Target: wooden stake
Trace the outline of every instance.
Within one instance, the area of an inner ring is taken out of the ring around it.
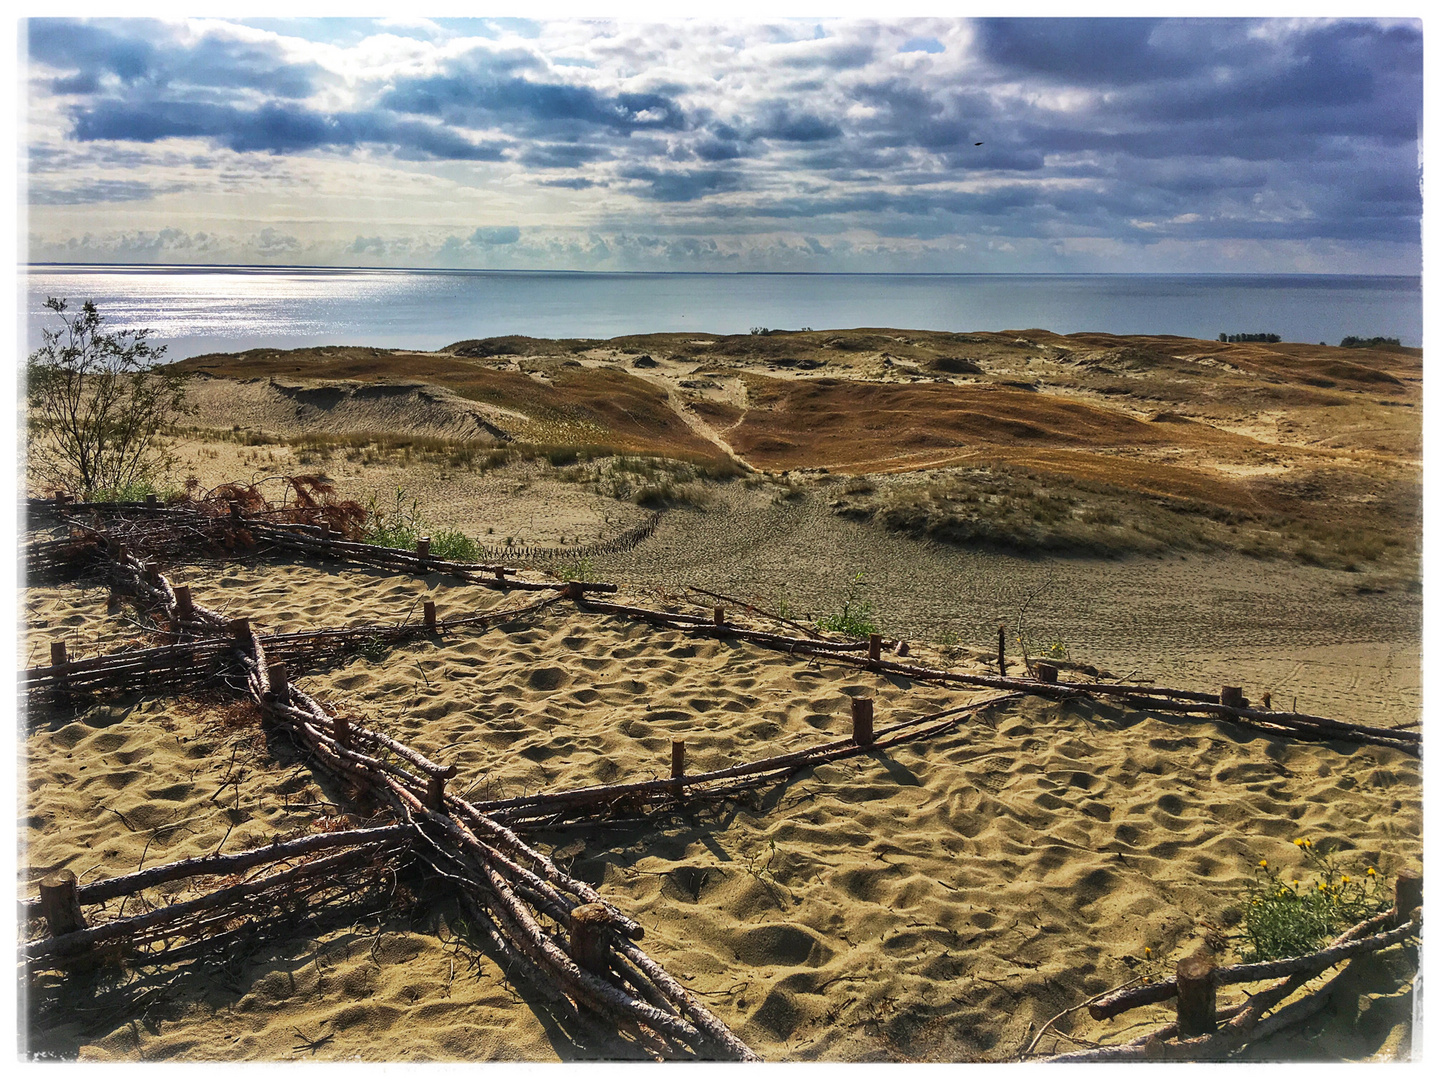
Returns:
[[[268,671],[272,696],[278,701],[288,704],[290,696],[289,691],[288,671],[285,663],[276,663],[269,666]]]
[[[852,738],[857,745],[868,745],[874,742],[874,702],[872,698],[854,697],[851,700]]]
[[[421,560],[428,559],[430,552],[431,536],[418,537],[416,548],[417,554]]]
[[[151,493],[145,495],[145,502],[147,507],[154,507],[158,505],[158,499],[156,495]]]
[[[1222,686],[1220,700],[1221,705],[1230,708],[1244,708],[1249,704],[1243,696],[1243,688],[1235,686]]]
[[[58,688],[54,700],[57,705],[68,706],[72,700],[68,692],[69,683],[64,673],[69,661],[66,643],[61,640],[52,642],[51,647],[51,667],[61,668],[57,678]]]
[[[178,616],[183,620],[188,620],[193,616],[194,612],[191,590],[189,586],[176,586],[174,590],[176,598],[176,608]]]
[[[869,645],[868,656],[871,661],[878,661],[881,659],[882,637],[878,634],[871,634],[869,637]]]
[[[52,937],[56,937],[88,927],[79,905],[77,878],[73,871],[64,868],[42,879],[39,886],[42,911]]]
[[[1217,968],[1212,956],[1202,947],[1190,956],[1178,962],[1176,972],[1178,1033],[1181,1038],[1189,1038],[1212,1033],[1216,1030],[1216,992],[1218,984]]]
[[[231,500],[228,505],[230,517],[237,520],[241,518],[241,511],[238,501]]]
[[[1053,665],[1041,662],[1035,665],[1036,679],[1040,682],[1050,684],[1055,684],[1058,680],[1058,669]]]
[[[1422,904],[1422,890],[1423,878],[1421,874],[1412,870],[1402,870],[1397,875],[1395,883],[1395,911],[1394,924],[1397,926],[1407,921],[1412,910]]]
[[[233,637],[239,644],[246,645],[250,642],[251,629],[249,618],[241,617],[230,622],[229,627]]]
[[[333,733],[337,744],[346,749],[351,748],[351,732],[348,720],[344,715],[337,713],[333,716]]]
[[[684,740],[672,740],[671,775],[675,793],[677,797],[683,794],[686,756],[686,746]]]
[[[716,606],[713,610],[713,621],[715,626],[721,626],[725,625],[725,608]]]
[[[1006,629],[1003,623],[998,627],[998,638],[997,659],[998,669],[1001,676],[1005,676],[1006,664],[1005,656],[1006,636]]]
[[[431,600],[426,600],[423,605],[424,619],[425,626],[429,628],[434,629],[437,623],[436,608],[435,602]]]
[[[901,657],[908,657],[910,654],[910,647],[908,641],[901,641],[896,650],[897,654]]]
[[[570,581],[567,585],[566,595],[573,600],[580,601],[584,599],[584,587],[583,583],[576,581]]]
[[[588,903],[573,908],[570,913],[570,954],[580,968],[603,977],[609,973],[610,924],[611,918],[606,905],[599,903]]]
[[[445,780],[456,775],[458,770],[456,766],[451,766],[443,770],[429,774],[425,803],[433,810],[437,812],[443,812],[445,807],[444,794]]]
[[[160,577],[160,571],[157,563],[152,561],[146,563],[144,567],[144,576],[147,582],[157,585]]]
[[[501,566],[496,568],[495,574],[496,574],[497,583],[501,584],[505,583],[506,571],[505,567]]]

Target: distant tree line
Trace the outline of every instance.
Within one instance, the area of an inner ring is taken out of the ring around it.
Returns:
[[[1277,343],[1281,341],[1280,335],[1270,333],[1250,333],[1230,334],[1222,333],[1217,336],[1220,342],[1236,343],[1251,342]]]
[[[1401,343],[1399,338],[1377,337],[1364,338],[1353,336],[1347,336],[1341,340],[1341,348],[1383,348],[1388,347],[1399,348]]]

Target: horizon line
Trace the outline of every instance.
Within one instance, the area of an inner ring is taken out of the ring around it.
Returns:
[[[1073,277],[1084,276],[1141,277],[1199,277],[1422,278],[1422,273],[1372,273],[1368,274],[1300,271],[825,271],[799,270],[624,270],[444,267],[356,266],[316,264],[183,263],[69,262],[33,261],[18,264],[21,271],[45,267],[92,269],[292,272],[296,271],[467,274],[549,274],[607,276],[715,276],[904,277]]]

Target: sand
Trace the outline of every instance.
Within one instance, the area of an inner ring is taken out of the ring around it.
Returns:
[[[1099,707],[1029,701],[994,708],[950,736],[818,768],[750,802],[635,827],[539,832],[537,839],[647,928],[647,948],[768,1060],[1009,1060],[1052,1015],[1147,971],[1162,974],[1208,933],[1228,931],[1257,860],[1299,869],[1295,837],[1308,836],[1354,867],[1375,864],[1388,873],[1420,860],[1420,763],[1394,751],[1264,738],[1213,724]],[[846,733],[849,695],[873,693],[880,723],[983,697],[799,660],[755,646],[697,639],[563,606],[543,615],[419,644],[299,678],[297,684],[460,768],[455,787],[477,799],[664,774],[671,738],[685,737],[693,769],[723,767]],[[456,943],[440,904],[284,942],[132,1010],[48,1014],[34,1033],[30,1051],[84,1059],[551,1060],[616,1054],[616,1046],[577,1048],[547,1026],[489,958]],[[338,796],[216,701],[134,696],[63,717],[42,717],[27,738],[30,814],[24,821],[23,892],[43,873],[66,866],[88,880],[211,850],[232,850],[318,827],[343,812]],[[526,601],[449,582],[298,564],[175,568],[201,602],[250,614],[262,632],[392,618],[427,594],[447,613]],[[1345,1015],[1325,1026],[1325,1056],[1404,1055],[1408,1044],[1407,975],[1394,961],[1368,973]],[[30,618],[65,625],[77,637],[110,633],[101,594],[72,588],[32,589]],[[1126,1032],[1165,1013],[1158,1007],[1101,1026],[1079,1015],[1059,1025],[1080,1039]],[[916,646],[919,659],[961,662],[954,650]]]
[[[924,662],[992,673],[998,626],[1069,669],[1207,690],[1240,684],[1250,697],[1367,724],[1419,724],[1421,597],[1403,515],[1384,523],[1401,547],[1345,569],[1225,553],[1046,559],[916,540],[840,514],[850,440],[865,431],[856,472],[951,464],[981,450],[1030,469],[1110,473],[1139,490],[1182,481],[1210,500],[1274,498],[1363,523],[1372,502],[1419,469],[1419,356],[1358,358],[1400,373],[1378,376],[1338,349],[1242,347],[1050,335],[932,342],[975,358],[998,401],[1036,401],[1035,415],[1115,414],[1081,454],[1061,436],[1010,448],[1010,428],[962,449],[929,436],[897,450],[892,405],[938,399],[925,351],[890,332],[858,352],[813,341],[814,371],[781,356],[801,339],[740,341],[755,357],[697,355],[695,341],[655,342],[656,367],[633,370],[634,349],[526,359],[407,353],[414,369],[389,380],[397,355],[342,349],[276,359],[273,379],[196,381],[197,431],[176,437],[177,482],[256,482],[278,499],[282,474],[321,473],[361,505],[417,507],[431,529],[459,528],[484,543],[576,547],[618,535],[651,512],[541,458],[484,470],[423,449],[424,438],[488,444],[495,433],[671,451],[740,449],[756,467],[792,467],[820,422],[837,456],[796,472],[701,484],[699,503],[666,509],[653,535],[631,551],[585,559],[585,576],[614,581],[635,601],[714,603],[697,589],[734,595],[794,619],[813,620],[859,604]],[[1014,1061],[1050,1017],[1138,976],[1162,977],[1201,942],[1231,936],[1258,860],[1307,878],[1294,838],[1306,837],[1357,872],[1421,867],[1421,765],[1398,751],[1267,738],[1212,722],[1032,699],[992,706],[950,735],[816,768],[747,801],[624,827],[536,830],[531,838],[647,928],[646,949],[769,1061]],[[671,739],[685,738],[691,770],[724,767],[847,734],[849,697],[873,694],[879,723],[985,698],[575,611],[566,605],[298,675],[296,685],[460,769],[453,788],[480,799],[666,774]],[[74,981],[57,1008],[53,980],[35,985],[27,1026],[31,1054],[88,1060],[548,1061],[615,1057],[626,1044],[574,1045],[465,933],[442,889],[399,887],[388,907],[344,925],[317,925],[179,982],[148,974],[120,992],[115,971]],[[91,880],[194,855],[363,821],[344,791],[314,774],[220,687],[189,695],[127,695],[72,714],[37,712],[28,727],[19,893],[60,867]],[[167,565],[198,601],[277,632],[406,619],[432,598],[442,617],[530,601],[448,580],[300,562]],[[1392,1060],[1409,1056],[1415,950],[1398,949],[1348,969],[1332,1012],[1248,1052],[1253,1059]],[[143,621],[92,582],[25,590],[21,663],[41,663],[58,635],[77,658],[149,642]],[[1120,1041],[1167,1019],[1162,1006],[1096,1024],[1082,1010],[1055,1025],[1068,1038]],[[420,439],[411,450],[362,445],[374,431]],[[857,393],[892,411],[825,411]],[[328,386],[297,377],[322,362],[337,368]],[[610,384],[624,387],[635,415],[609,408]],[[188,895],[184,884],[147,893],[147,903]],[[1057,1034],[1039,1052],[1073,1048]],[[245,377],[253,363],[220,359]]]

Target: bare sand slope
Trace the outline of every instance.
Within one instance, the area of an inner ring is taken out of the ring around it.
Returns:
[[[191,424],[219,431],[238,429],[301,435],[318,431],[329,435],[381,431],[398,435],[413,434],[459,440],[494,441],[497,426],[514,418],[501,408],[464,399],[442,387],[420,382],[372,383],[336,381],[323,384],[277,378],[215,379],[202,375],[192,380],[186,394]]]
[[[536,838],[647,928],[647,949],[769,1060],[1007,1060],[1053,1015],[1108,987],[1167,969],[1204,934],[1229,930],[1256,860],[1299,868],[1298,835],[1335,849],[1347,865],[1393,870],[1421,859],[1419,762],[1390,750],[1296,743],[1116,709],[1028,701],[995,707],[947,737],[820,767],[748,803],[615,828],[539,832]],[[559,606],[540,618],[523,618],[299,676],[297,684],[460,768],[455,788],[477,798],[664,774],[671,738],[685,738],[695,770],[742,762],[846,733],[849,696],[874,694],[880,723],[977,698],[737,644],[690,637]],[[615,1053],[615,1047],[576,1048],[548,1026],[490,959],[456,944],[440,898],[410,913],[270,945],[168,996],[161,990],[130,1012],[68,1010],[42,1019],[34,1048],[87,1059],[550,1060]],[[27,736],[29,815],[23,822],[22,892],[45,871],[66,866],[88,878],[316,827],[343,802],[240,716],[212,704],[137,697],[54,718],[39,717]],[[428,591],[444,612],[517,600],[444,583],[334,570],[231,567],[177,572],[205,603],[251,614],[262,631],[368,620]],[[1404,976],[1389,968],[1371,973],[1351,1011],[1324,1027],[1328,1056],[1403,1052],[1408,1036]],[[35,616],[58,619],[80,610],[73,590],[35,590]],[[1061,1025],[1082,1038],[1101,1034],[1083,1015]]]
[[[1419,720],[1421,595],[1404,587],[1368,585],[1360,575],[1223,554],[1109,559],[1023,557],[947,544],[919,543],[870,524],[835,517],[819,498],[776,500],[768,491],[733,484],[716,491],[716,503],[703,513],[679,508],[666,514],[652,539],[629,553],[594,560],[601,576],[670,586],[689,585],[765,601],[772,610],[784,607],[797,616],[817,617],[841,611],[848,600],[870,605],[884,633],[994,649],[998,624],[1007,624],[1014,657],[1016,635],[1025,634],[1035,652],[1062,643],[1069,657],[1128,676],[1215,690],[1221,685],[1242,685],[1255,697],[1271,691],[1276,705],[1293,703],[1356,721],[1403,723]]]

